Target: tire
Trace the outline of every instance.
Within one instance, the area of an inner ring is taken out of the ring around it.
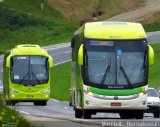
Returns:
[[[120,112],[119,114],[122,120],[123,119],[131,119],[135,118],[135,114],[131,111],[126,111],[124,112]]]
[[[15,106],[16,104],[16,102],[12,101],[10,103],[11,106]]]
[[[139,111],[135,114],[136,118],[137,119],[143,119],[144,113],[144,111]]]
[[[83,118],[86,119],[91,119],[91,112],[87,110],[84,110],[83,113]]]
[[[122,120],[123,119],[128,119],[128,117],[127,113],[124,113],[123,112],[119,113],[119,114]]]
[[[16,102],[7,100],[5,100],[5,104],[9,106],[15,106]]]
[[[5,99],[5,103],[7,106],[10,105],[10,101],[6,100]]]
[[[154,118],[160,118],[160,114],[159,111],[152,113],[154,114]]]
[[[83,116],[81,109],[76,109],[75,107],[75,118],[82,118],[82,114]]]
[[[34,106],[46,106],[47,105],[47,101],[35,101],[34,104]]]

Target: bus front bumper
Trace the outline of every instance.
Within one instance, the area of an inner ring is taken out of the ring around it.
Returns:
[[[49,100],[50,96],[50,94],[49,93],[45,94],[39,93],[10,93],[9,98],[9,100],[15,100],[22,101],[20,100],[25,101],[33,101],[36,100],[34,101],[39,100]]]
[[[127,99],[123,99],[125,100],[121,99],[120,100],[116,99],[118,100],[112,99],[104,99],[100,98],[102,99],[92,96],[94,95],[89,95],[88,93],[84,93],[84,109],[99,110],[146,110],[147,108],[147,102],[146,104],[147,99],[147,95],[145,94],[142,95],[137,97],[138,98]]]

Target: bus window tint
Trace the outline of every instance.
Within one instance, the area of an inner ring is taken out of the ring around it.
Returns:
[[[145,75],[148,68],[147,67],[147,59],[146,55],[147,48],[146,43],[145,41],[139,42],[142,40],[126,41],[111,41],[91,40],[87,40],[85,44],[85,64],[84,75],[85,83],[89,84],[93,84],[101,86],[115,86],[118,88],[117,86],[121,87],[122,86],[129,87],[133,84],[137,84],[136,85],[140,83],[145,84],[146,76],[148,75]]]
[[[17,84],[17,81],[21,80],[28,72],[29,71],[28,67],[29,69],[29,56],[21,57],[23,56],[15,56],[17,57],[13,57],[11,60],[11,73],[12,71],[11,76],[12,80],[16,82]],[[26,77],[27,79],[27,76]]]
[[[41,56],[15,56],[12,58],[11,65],[11,78],[13,82],[13,83],[22,84],[31,84],[31,85],[47,83],[49,77],[48,76],[48,63],[46,66],[46,64],[48,61],[47,57]]]
[[[46,68],[48,68],[46,64],[46,60],[47,61],[49,60],[45,57],[39,56],[32,56],[31,59],[31,66],[32,72],[36,77],[37,78],[41,80],[47,80],[48,78],[48,69]]]

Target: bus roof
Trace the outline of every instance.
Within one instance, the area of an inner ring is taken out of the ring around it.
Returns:
[[[139,39],[146,38],[146,34],[141,24],[139,23],[123,22],[107,22],[103,21],[105,22],[98,22],[86,23],[83,28],[84,28],[84,36],[87,38],[102,39],[117,40],[134,39]]]
[[[11,56],[18,55],[39,55],[48,56],[48,53],[38,45],[26,44],[22,45],[18,45],[14,48],[11,50],[11,55],[10,53]]]

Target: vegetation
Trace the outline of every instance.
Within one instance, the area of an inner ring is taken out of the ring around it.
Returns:
[[[159,66],[160,62],[160,43],[156,43],[158,44],[153,44],[152,47],[154,48],[155,56],[155,61],[154,65],[152,65],[150,66],[149,75],[149,86],[151,87],[155,87],[156,88],[160,87],[160,78],[159,80],[160,74],[160,70]]]
[[[146,24],[143,25],[146,32],[160,31],[160,15],[159,18],[154,22]]]
[[[40,9],[39,12],[31,3],[33,10],[31,9],[34,13],[25,13],[25,6],[23,11],[21,11],[14,9],[8,8],[5,6],[10,6],[10,3],[13,7],[18,6],[19,8],[18,4],[14,4],[12,5],[12,2],[15,3],[19,3],[24,2],[22,5],[26,2],[26,3],[29,1],[33,3],[33,4],[35,3],[30,0],[26,0],[23,1],[19,0],[15,2],[15,0],[8,2],[7,0],[5,4],[0,4],[0,41],[1,48],[0,51],[2,52],[6,51],[6,50],[14,47],[15,45],[24,43],[37,44],[42,45],[40,46],[70,41],[70,37],[71,37],[74,30],[76,29],[74,25],[69,22],[67,22],[63,19],[59,13],[51,8],[47,6],[46,5],[46,9],[43,14]],[[37,1],[38,2],[40,0],[35,0],[35,2]],[[48,7],[48,11],[47,12],[47,7]]]
[[[87,18],[91,17],[91,13],[94,11],[99,12],[97,11],[102,11],[103,15],[100,18],[100,20],[106,19],[112,16],[129,10],[134,9],[144,4],[144,0],[139,0],[131,1],[127,0],[119,1],[105,0],[107,1],[97,0],[91,0],[85,1],[73,0],[69,1],[65,0],[58,1],[60,0],[51,1],[53,0],[34,0],[34,2],[31,0],[5,0],[5,2],[0,4],[0,43],[1,48],[0,52],[3,52],[13,47],[18,44],[23,44],[27,43],[34,44],[38,44],[42,46],[47,45],[70,41],[70,39],[74,31],[77,29],[80,17],[81,18]],[[160,29],[160,19],[156,19],[155,22],[151,22],[147,24],[143,24],[146,31],[154,31]],[[41,3],[44,3],[43,10],[41,8]],[[158,13],[156,17],[160,17]]]
[[[91,18],[91,14],[94,12],[99,13],[97,12],[102,12],[102,14],[99,18],[101,19],[99,20],[106,20],[106,19],[118,14],[131,10],[135,9],[136,8],[144,5],[144,2],[145,0],[108,0],[68,0],[47,0],[48,3],[62,15],[65,19],[74,21],[79,22],[80,19],[89,18]]]
[[[36,127],[32,125],[28,122],[21,116],[19,115],[21,114],[17,114],[19,113],[15,111],[15,110],[8,107],[2,103],[2,101],[3,103],[2,98],[0,98],[0,126],[5,127],[10,127],[8,126],[16,127],[14,126],[19,127],[23,127],[21,126],[26,127]]]
[[[62,64],[54,67],[53,74],[53,85],[51,87],[51,98],[53,98],[63,101],[69,101],[69,97],[70,91],[69,92],[71,82],[70,73],[71,73],[71,69],[70,69],[71,67],[70,62],[69,62]]]

